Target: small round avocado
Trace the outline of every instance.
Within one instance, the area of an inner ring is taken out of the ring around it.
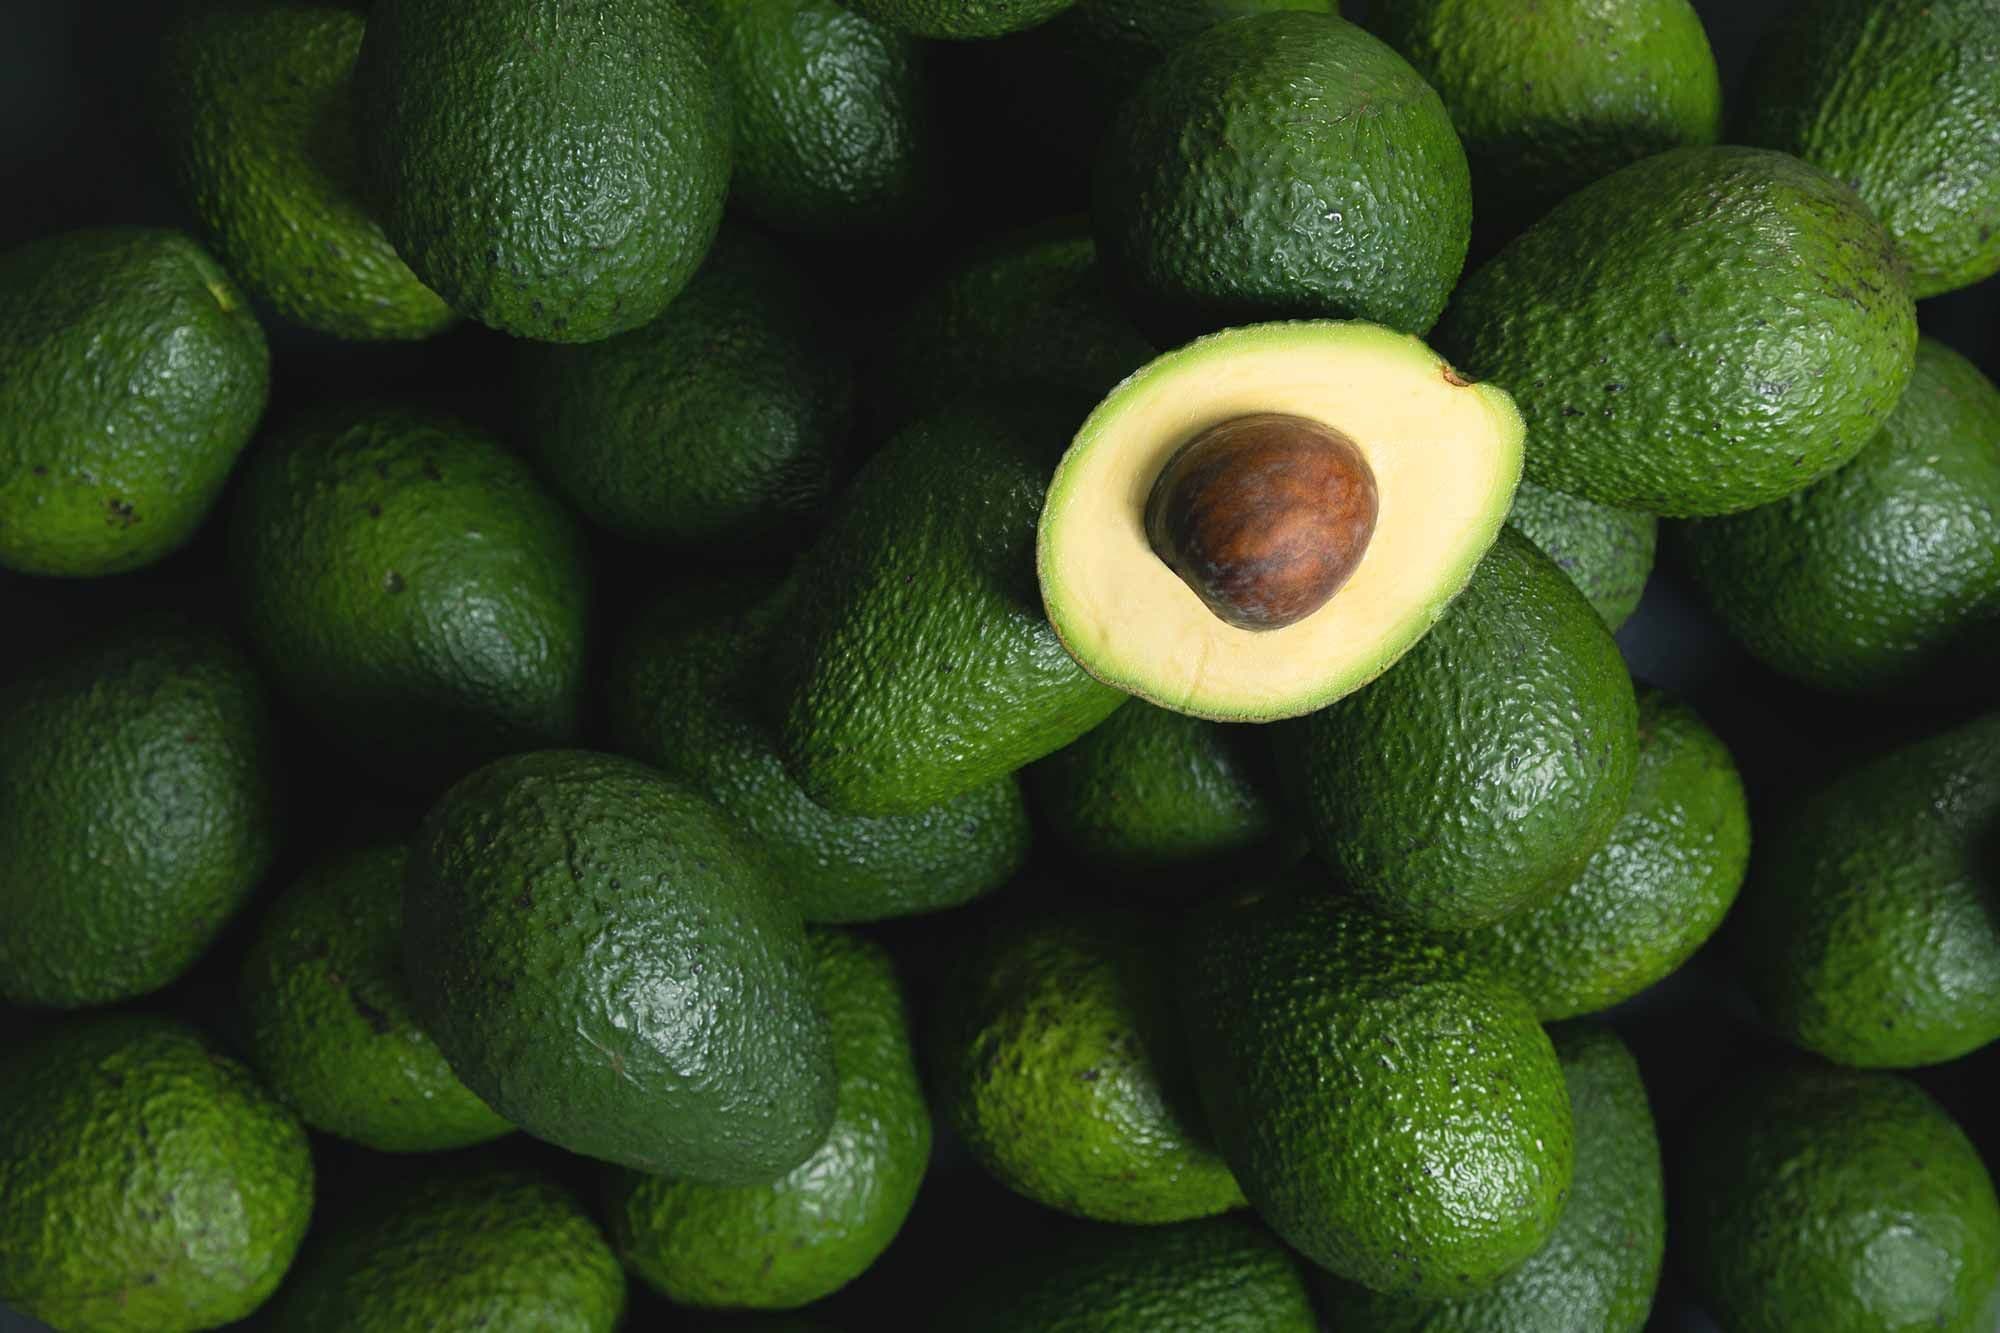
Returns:
[[[313,1205],[313,1160],[305,1129],[245,1069],[188,1026],[160,1017],[119,1015],[59,1022],[0,1057],[0,1305],[60,1329],[107,1333],[193,1333],[249,1316],[277,1289],[306,1232]]]
[[[158,991],[190,968],[249,898],[280,848],[282,778],[269,699],[246,655],[223,634],[162,612],[95,634],[0,689],[0,1000],[62,1009],[109,1003]]]
[[[929,1163],[932,1127],[912,1049],[909,1019],[892,961],[881,947],[847,931],[821,928],[809,932],[818,1001],[831,1030],[840,1088],[832,1129],[814,1154],[773,1184],[726,1189],[613,1168],[607,1180],[607,1210],[613,1245],[631,1271],[677,1305],[705,1308],[792,1309],[832,1294],[867,1270],[894,1239],[914,1202]]]
[[[1617,631],[1636,610],[1654,566],[1659,526],[1656,516],[1611,507],[1544,488],[1524,479],[1517,490],[1507,522],[1546,553],[1585,595],[1610,630]]]
[[[1726,1088],[1686,1127],[1671,1164],[1672,1225],[1676,1262],[1707,1309],[1732,1333],[1866,1333],[1920,1329],[1948,1333],[1989,1333],[2000,1314],[2000,1205],[1988,1170],[1960,1127],[1918,1086],[1895,1074],[1800,1067],[1759,1072]]]
[[[1022,31],[1046,22],[1070,7],[1076,0],[845,0],[853,10],[891,27],[927,38],[949,40],[986,39]]]
[[[54,234],[0,255],[0,567],[43,576],[92,577],[125,572],[155,563],[185,545],[207,517],[264,410],[269,378],[269,348],[245,297],[215,260],[185,235],[169,230],[115,227]]]
[[[412,1017],[400,950],[405,847],[393,842],[360,846],[324,857],[286,890],[267,912],[244,962],[240,990],[251,1061],[274,1091],[314,1129],[384,1152],[437,1152],[491,1140],[513,1129],[458,1081],[441,1053]]]

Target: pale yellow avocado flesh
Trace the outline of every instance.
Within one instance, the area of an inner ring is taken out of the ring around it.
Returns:
[[[1039,527],[1038,568],[1045,609],[1061,641],[1082,667],[1098,679],[1167,709],[1219,721],[1270,721],[1312,712],[1374,679],[1422,637],[1464,585],[1505,521],[1519,480],[1525,427],[1509,395],[1497,386],[1466,383],[1424,342],[1379,326],[1347,321],[1296,321],[1227,329],[1159,357],[1116,386],[1080,428],[1051,481]],[[1350,579],[1319,611],[1288,627],[1263,631],[1238,629],[1218,618],[1154,552],[1144,530],[1144,510],[1156,476],[1182,444],[1224,420],[1261,412],[1291,413],[1329,425],[1359,446],[1375,476],[1380,504],[1373,537]]]

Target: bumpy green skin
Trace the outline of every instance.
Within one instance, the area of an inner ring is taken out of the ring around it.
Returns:
[[[0,1000],[69,1009],[146,995],[172,982],[194,963],[252,893],[278,851],[282,829],[279,760],[268,698],[247,657],[222,635],[163,614],[102,633],[18,679],[0,693]]]
[[[1438,330],[1436,344],[1463,372],[1507,387],[1529,425],[1526,475],[1540,484],[1617,507],[1675,517],[1727,513],[1769,503],[1803,488],[1855,456],[1886,418],[1908,382],[1917,338],[1907,274],[1887,234],[1848,187],[1790,156],[1741,146],[1674,149],[1624,168],[1570,197],[1466,279]]]
[[[1401,0],[1374,8],[1369,25],[1440,92],[1471,163],[1476,219],[1511,235],[1581,187],[1644,157],[1680,146],[1714,144],[1721,133],[1722,99],[1719,72],[1699,16],[1689,0],[1541,0],[1526,6],[1515,0]]]
[[[1198,1086],[1211,1126],[1252,1206],[1288,1244],[1331,1273],[1384,1293],[1427,1298],[1458,1296],[1489,1285],[1541,1248],[1554,1231],[1570,1187],[1574,1154],[1569,1100],[1555,1052],[1526,1001],[1489,978],[1444,939],[1386,921],[1306,880],[1252,890],[1195,914],[1182,925],[1180,956],[1181,1004]]]
[[[2000,618],[2000,391],[1972,364],[1939,342],[1920,340],[1910,385],[1879,433],[1852,462],[1807,490],[1749,513],[1685,525],[1675,535],[1684,563],[1732,634],[1763,662],[1801,681],[1829,690],[1870,691],[1906,684],[1942,662],[1978,623]]]
[[[814,1153],[782,1179],[768,1186],[726,1189],[614,1169],[607,1184],[607,1212],[614,1245],[631,1271],[678,1305],[711,1308],[792,1309],[829,1295],[865,1272],[896,1236],[908,1214],[928,1166],[933,1128],[915,1062],[909,1019],[892,961],[881,947],[847,931],[820,929],[809,933],[819,1002],[829,1022],[840,1087],[832,1130]]]
[[[835,1077],[827,1027],[816,1007],[803,927],[768,861],[702,796],[634,761],[582,751],[542,751],[495,761],[462,780],[431,810],[412,848],[404,901],[404,952],[415,1012],[466,1085],[509,1121],[566,1150],[641,1170],[717,1185],[765,1184],[800,1164],[823,1142],[834,1116]]]
[[[532,1171],[448,1167],[376,1204],[366,1216],[314,1242],[271,1311],[270,1333],[609,1333],[620,1325],[626,1302],[626,1279],[602,1233],[570,1193]]]
[[[178,231],[117,227],[60,233],[0,254],[0,566],[30,574],[91,577],[133,570],[160,560],[185,544],[205,520],[264,410],[269,378],[269,349],[245,298],[214,259]]]
[[[1638,691],[1638,757],[1631,798],[1609,838],[1568,886],[1488,928],[1459,937],[1464,948],[1528,998],[1544,1022],[1595,1012],[1629,998],[1676,971],[1718,928],[1738,896],[1749,860],[1750,830],[1744,787],[1728,749],[1691,708],[1663,691],[1648,688]]]
[[[731,129],[728,91],[712,65],[709,39],[699,19],[674,0],[375,0],[354,77],[362,122],[362,160],[387,235],[418,277],[463,313],[504,332],[545,341],[586,342],[637,328],[655,318],[691,279],[718,228],[730,172]]]
[[[1954,1059],[2000,1038],[2000,936],[1993,922],[1993,837],[2000,824],[2000,712],[1890,753],[1843,774],[1809,798],[1774,831],[1732,920],[1743,979],[1766,1022],[1791,1041],[1838,1063],[1863,1067],[1914,1067]]]
[[[232,513],[231,550],[246,619],[261,659],[278,686],[339,745],[388,782],[433,791],[489,757],[574,738],[583,690],[590,589],[582,532],[524,462],[475,429],[447,416],[386,406],[356,405],[323,410],[265,444],[247,467]]]
[[[1610,630],[1616,631],[1637,609],[1652,570],[1657,549],[1658,519],[1653,515],[1609,507],[1541,487],[1524,479],[1517,489],[1508,522],[1553,559],[1585,595]]]
[[[1088,676],[1065,651],[1042,612],[1033,551],[1051,464],[1077,419],[1055,402],[964,406],[907,427],[861,470],[830,527],[799,560],[788,621],[775,643],[771,693],[786,765],[812,799],[841,814],[911,814],[983,787],[1078,738],[1109,715],[1126,696]]]
[[[1505,528],[1462,592],[1427,635],[1374,684],[1305,719],[1285,737],[1288,766],[1298,784],[1314,848],[1340,881],[1379,911],[1436,930],[1464,930],[1493,923],[1571,883],[1609,837],[1631,795],[1638,752],[1636,704],[1631,680],[1615,642],[1585,598],[1549,559],[1518,533]]]
[[[1106,96],[1121,100],[1172,51],[1222,22],[1275,11],[1303,11],[1327,15],[1339,14],[1338,0],[1078,0],[1075,7],[1057,19],[1048,30],[1102,87]]]
[[[184,10],[165,38],[157,77],[170,162],[182,200],[199,221],[205,241],[251,294],[288,320],[333,336],[352,339],[419,339],[440,331],[456,319],[453,310],[417,279],[392,248],[363,199],[351,77],[366,18],[348,5],[327,2],[271,4],[268,0],[205,0]]]
[[[2000,14],[1982,0],[1931,0],[1927,3],[1880,4],[1865,0],[1801,0],[1767,30],[1746,79],[1743,141],[1790,151],[1852,184],[1885,224],[1911,268],[1916,296],[1929,297],[1967,286],[2000,270]]]
[[[1206,1130],[1178,1024],[1171,953],[1159,926],[1138,912],[1102,911],[1024,920],[986,939],[965,963],[937,1022],[930,1065],[941,1111],[986,1169],[1014,1191],[1071,1215],[1105,1222],[1155,1224],[1205,1217],[1244,1205],[1244,1195]]]
[[[248,1316],[278,1287],[307,1229],[313,1202],[313,1162],[305,1128],[236,1062],[218,1051],[194,1029],[163,1018],[115,1015],[59,1023],[0,1059],[0,1305],[75,1333],[193,1333]]]
[[[583,347],[525,343],[520,356],[532,445],[555,486],[596,524],[635,542],[700,549],[710,559],[764,555],[803,538],[810,519],[832,488],[836,464],[846,445],[852,411],[852,359],[801,275],[776,247],[748,232],[724,232],[688,288],[657,320],[634,332]]]
[[[1300,1264],[1257,1223],[1245,1217],[1220,1217],[1161,1227],[1096,1227],[1080,1237],[1065,1236],[1061,1250],[1007,1265],[978,1289],[975,1297],[944,1314],[945,1323],[970,1333],[1316,1333],[1318,1326]]]
[[[245,960],[240,990],[252,1061],[272,1089],[317,1130],[384,1152],[426,1152],[460,1148],[504,1135],[513,1128],[464,1087],[412,1014],[401,958],[402,891],[407,850],[399,843],[379,843],[326,856],[289,887],[267,912]]]
[[[1542,1249],[1491,1287],[1453,1300],[1430,1302],[1380,1294],[1333,1278],[1320,1282],[1320,1294],[1332,1329],[1381,1333],[1641,1333],[1651,1310],[1665,1255],[1666,1221],[1660,1145],[1637,1062],[1610,1028],[1584,1022],[1555,1028],[1549,1034],[1562,1066],[1572,1110],[1576,1150],[1574,1185],[1555,1231]]]
[[[1960,1127],[1918,1086],[1893,1074],[1800,1068],[1764,1072],[1733,1085],[1694,1121],[1671,1166],[1676,1261],[1709,1311],[1732,1333],[1888,1333],[1921,1329],[1949,1333],[1987,1333],[2000,1319],[2000,1208],[1989,1173]]]
[[[1067,219],[1007,236],[979,258],[925,290],[904,313],[874,369],[869,390],[870,416],[883,428],[896,428],[947,409],[958,399],[1009,393],[1057,393],[1093,402],[1157,354],[1120,309],[1096,261],[1096,248],[1082,219]]]
[[[1070,7],[1076,0],[843,0],[853,10],[889,26],[922,37],[948,40],[987,39],[1021,31],[1043,24]]]
[[[1438,94],[1390,49],[1355,25],[1325,14],[1279,11],[1212,28],[1169,55],[1121,108],[1099,149],[1092,214],[1105,270],[1126,294],[1143,330],[1167,347],[1218,328],[1286,318],[1353,317],[1421,336],[1435,323],[1461,273],[1470,237],[1471,185],[1466,160]]]
[[[773,635],[785,633],[785,600],[763,581],[743,578],[676,589],[645,610],[626,631],[612,657],[606,692],[609,731],[616,748],[696,787],[730,815],[769,855],[807,922],[858,922],[910,915],[956,907],[991,892],[1012,878],[1027,858],[1033,835],[1019,780],[1009,774],[939,805],[907,815],[880,817],[835,815],[810,799],[786,771],[770,727],[756,712],[754,695]]]

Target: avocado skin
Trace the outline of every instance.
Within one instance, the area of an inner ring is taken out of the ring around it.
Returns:
[[[1394,52],[1361,29],[1329,14],[1271,12],[1212,28],[1182,45],[1154,70],[1118,112],[1100,148],[1093,183],[1093,218],[1101,258],[1144,333],[1166,347],[1219,328],[1287,318],[1353,317],[1421,336],[1437,321],[1464,265],[1470,237],[1471,185],[1465,157],[1436,92]]]
[[[792,1309],[823,1298],[864,1273],[895,1238],[914,1202],[928,1166],[933,1131],[913,1053],[909,1018],[893,963],[884,948],[852,932],[819,927],[808,932],[818,1002],[829,1023],[840,1087],[832,1131],[810,1157],[773,1185],[726,1189],[614,1169],[607,1175],[606,1210],[614,1245],[629,1269],[677,1305],[710,1308]]]
[[[1046,31],[1099,87],[1100,97],[1114,105],[1125,97],[1173,50],[1223,22],[1268,12],[1299,11],[1338,16],[1338,0],[1078,0],[1074,7],[1055,20]]]
[[[626,1305],[626,1279],[602,1233],[570,1193],[535,1171],[463,1163],[432,1166],[428,1173],[369,1204],[343,1227],[317,1236],[270,1312],[270,1333],[417,1333],[609,1333],[618,1327]]]
[[[0,692],[0,1000],[61,1009],[108,1003],[156,992],[186,972],[249,899],[279,850],[283,830],[282,775],[268,696],[246,655],[222,633],[162,611],[105,630],[32,669]]]
[[[1987,1169],[1960,1127],[1919,1087],[1896,1074],[1801,1067],[1760,1072],[1729,1087],[1691,1122],[1670,1161],[1671,1230],[1678,1265],[1708,1310],[1733,1333],[1862,1333],[1919,1328],[1948,1333],[1987,1333],[2000,1315],[2000,1207]]]
[[[1610,630],[1616,632],[1637,609],[1654,565],[1658,540],[1657,517],[1603,505],[1521,481],[1507,521],[1552,559],[1584,594]]]
[[[1913,1067],[1951,1060],[2000,1039],[2000,941],[1993,924],[1992,836],[2000,823],[2000,712],[1882,755],[1832,780],[1788,815],[1771,834],[1731,922],[1742,978],[1766,1023],[1789,1040],[1840,1064],[1864,1067]]]
[[[1428,1302],[1378,1294],[1336,1279],[1321,1279],[1319,1291],[1333,1328],[1382,1333],[1641,1333],[1650,1314],[1663,1265],[1666,1221],[1660,1145],[1637,1062],[1611,1028],[1593,1023],[1571,1023],[1548,1031],[1562,1066],[1573,1115],[1576,1149],[1574,1185],[1555,1231],[1543,1248],[1488,1289],[1448,1301]]]
[[[206,244],[250,293],[288,321],[346,339],[420,339],[440,331],[457,319],[454,311],[417,279],[395,252],[364,202],[351,76],[367,19],[353,8],[337,3],[270,3],[266,0],[206,0],[188,7],[167,33],[157,77],[170,162],[181,198],[199,221]]]
[[[728,92],[711,64],[708,38],[698,19],[673,0],[375,0],[353,78],[361,116],[363,165],[386,234],[417,276],[461,312],[508,334],[547,341],[588,342],[639,327],[657,316],[693,276],[719,225],[730,172],[731,127]]]
[[[786,772],[771,730],[754,708],[757,685],[773,637],[784,632],[786,601],[770,580],[743,577],[686,585],[664,595],[633,620],[613,653],[605,694],[609,730],[616,748],[698,788],[766,850],[807,922],[858,922],[918,914],[961,905],[999,888],[1019,870],[1030,850],[1032,832],[1019,781],[1009,774],[939,805],[903,816],[839,816],[814,803]]]
[[[524,344],[519,353],[531,446],[555,486],[596,525],[635,542],[698,550],[708,559],[754,558],[803,540],[834,482],[852,420],[853,370],[832,318],[822,309],[807,280],[777,247],[751,233],[730,229],[720,234],[698,273],[665,313],[641,329],[587,345]]]
[[[1750,857],[1751,832],[1744,786],[1727,747],[1689,706],[1663,691],[1643,687],[1637,692],[1639,749],[1631,798],[1609,838],[1568,886],[1489,927],[1459,937],[1465,949],[1529,999],[1544,1022],[1595,1012],[1627,999],[1676,971],[1715,932],[1737,899]]]
[[[1917,329],[1906,271],[1881,227],[1850,188],[1790,156],[1761,149],[1711,146],[1674,149],[1623,168],[1565,200],[1464,281],[1437,331],[1436,345],[1463,373],[1507,387],[1529,425],[1526,476],[1538,484],[1616,507],[1680,517],[1734,512],[1781,499],[1837,468],[1860,451],[1896,404],[1912,369]]]
[[[1339,883],[1381,912],[1439,931],[1488,925],[1547,897],[1573,880],[1610,836],[1631,795],[1637,760],[1637,712],[1633,687],[1617,645],[1577,588],[1527,538],[1506,527],[1436,626],[1376,682],[1294,725],[1284,738],[1286,766],[1300,794],[1314,848]]]
[[[931,39],[958,40],[995,38],[1041,25],[1070,7],[1075,0],[844,0],[854,11],[891,27]]]
[[[2000,271],[2000,14],[1982,0],[1933,0],[1885,5],[1869,0],[1800,0],[1766,30],[1745,79],[1742,141],[1793,152],[1852,185],[1883,221],[1911,268],[1914,293],[1921,299],[1962,288]]]
[[[834,1115],[835,1079],[828,1030],[815,1005],[803,926],[768,862],[705,797],[643,765],[613,756],[570,750],[526,753],[490,763],[457,783],[428,814],[413,846],[405,887],[403,951],[416,1014],[465,1084],[511,1123],[568,1151],[645,1171],[718,1185],[767,1183],[798,1165],[823,1141]]]
[[[1296,878],[1253,888],[1188,916],[1179,935],[1179,995],[1198,1087],[1213,1131],[1252,1206],[1283,1240],[1321,1268],[1380,1292],[1417,1297],[1454,1297],[1489,1285],[1537,1251],[1551,1237],[1570,1187],[1574,1159],[1570,1107],[1556,1054],[1526,1001],[1472,964],[1446,939],[1387,921],[1309,881]]]
[[[37,575],[92,577],[125,572],[155,563],[185,545],[205,520],[264,411],[269,379],[269,348],[247,301],[215,260],[179,231],[109,226],[50,235],[0,255],[0,567]]]
[[[774,643],[769,699],[787,767],[810,797],[836,814],[908,815],[982,787],[1067,744],[1107,717],[1127,696],[1092,679],[1065,651],[1043,613],[1035,567],[1036,533],[1052,464],[1079,416],[1062,399],[1045,395],[1028,402],[963,405],[905,428],[861,470],[829,526],[796,565],[787,627]]]
[[[192,1333],[248,1316],[278,1287],[304,1236],[313,1206],[314,1164],[305,1128],[238,1063],[189,1026],[152,1015],[82,1017],[54,1025],[0,1057],[0,1303],[59,1329],[87,1329],[95,1333]]]
[[[1737,640],[1772,669],[1824,690],[1863,692],[1906,686],[1948,662],[1975,635],[2000,631],[2000,391],[1973,364],[1938,342],[1922,339],[1910,385],[1875,438],[1846,466],[1797,495],[1742,514],[1678,526],[1672,543],[1707,600]]]

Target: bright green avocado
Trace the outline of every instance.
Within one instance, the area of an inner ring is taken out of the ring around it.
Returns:
[[[1572,195],[1465,280],[1436,334],[1439,349],[1465,373],[1507,387],[1529,424],[1528,479],[1614,507],[1677,517],[1728,513],[1781,499],[1837,468],[1857,453],[1885,420],[1909,380],[1917,336],[1906,271],[1886,233],[1848,186],[1789,155],[1759,149],[1709,146],[1674,149],[1628,166]]]
[[[613,1243],[629,1269],[677,1305],[708,1308],[791,1309],[828,1296],[865,1272],[895,1237],[914,1202],[928,1165],[933,1127],[917,1071],[908,1015],[892,961],[882,947],[845,930],[821,928],[809,932],[818,1001],[831,1030],[840,1090],[831,1131],[812,1155],[777,1182],[761,1186],[721,1188],[613,1168],[607,1180],[607,1210]]]
[[[121,1015],[60,1022],[0,1056],[0,1305],[69,1333],[191,1333],[248,1316],[278,1287],[306,1231],[313,1204],[314,1166],[305,1129],[250,1073],[193,1029],[165,1018]]]
[[[639,327],[654,319],[693,277],[719,225],[730,172],[730,92],[713,66],[711,44],[700,20],[673,0],[374,0],[354,77],[361,121],[363,166],[387,236],[418,277],[459,311],[507,334],[546,341],[588,342]]]
[[[1065,11],[1076,0],[844,0],[853,10],[889,26],[926,38],[953,40],[993,38],[1035,27]]]
[[[1541,549],[1572,579],[1613,632],[1622,626],[1638,606],[1654,565],[1659,521],[1653,515],[1609,507],[1542,487],[1524,479],[1516,492],[1507,522]]]
[[[568,1151],[653,1173],[719,1185],[766,1184],[800,1164],[824,1141],[835,1112],[835,1073],[826,1023],[817,1006],[801,920],[769,862],[710,802],[689,788],[631,760],[574,750],[531,752],[492,762],[454,785],[430,812],[413,844],[405,888],[403,949],[415,1013],[466,1085],[509,1122]]]
[[[100,632],[0,686],[0,1000],[61,1009],[108,1003],[156,992],[186,972],[246,902],[280,849],[282,779],[269,698],[246,655],[223,634],[162,611]]]
[[[2000,1039],[2000,928],[1993,913],[1995,836],[2000,827],[2000,712],[1882,755],[1833,779],[1791,812],[1770,835],[1731,921],[1744,982],[1766,1022],[1786,1038],[1839,1064],[1867,1067],[1909,1067],[1949,1061]]]
[[[186,544],[205,520],[265,409],[270,359],[264,335],[243,294],[211,256],[178,231],[113,226],[52,235],[0,254],[0,567],[31,574],[88,577],[125,572],[155,563]]]
[[[1318,1266],[1379,1292],[1425,1298],[1461,1295],[1492,1284],[1548,1242],[1570,1188],[1574,1158],[1570,1102],[1556,1054],[1527,1002],[1465,958],[1449,941],[1382,919],[1306,878],[1251,888],[1190,915],[1180,931],[1179,991],[1197,1083],[1214,1134],[1252,1206],[1282,1239]]]
[[[1878,434],[1853,461],[1805,491],[1747,513],[1683,525],[1674,534],[1685,565],[1731,633],[1762,661],[1792,678],[1832,691],[1882,690],[1904,684],[1973,651],[1967,642],[2000,622],[2000,392],[1977,367],[1939,342],[1922,339],[1909,386]]]
[[[204,0],[185,9],[166,37],[157,79],[164,108],[164,130],[178,189],[216,255],[252,295],[289,320],[324,333],[351,339],[415,339],[443,330],[456,316],[397,256],[363,198],[351,77],[367,20],[351,6],[324,0],[275,4],[265,0]]]
[[[1926,0],[1922,3],[1879,3],[1875,0],[1798,0],[1767,30],[1746,79],[1742,140],[1792,152],[1850,183],[1883,221],[1912,270],[1913,289],[1920,299],[1968,286],[2000,270],[2000,13],[1986,0]]]
[[[1115,285],[1125,293],[1142,329],[1165,347],[1226,326],[1290,318],[1353,317],[1421,336],[1436,321],[1461,273],[1470,240],[1471,186],[1465,156],[1438,95],[1402,58],[1357,26],[1327,13],[1271,12],[1216,26],[1183,44],[1154,69],[1116,116],[1099,149],[1091,206],[1100,255]]]

